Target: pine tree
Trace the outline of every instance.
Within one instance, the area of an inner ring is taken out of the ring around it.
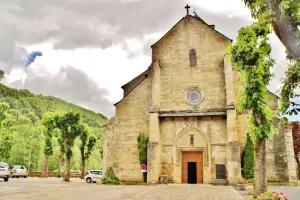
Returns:
[[[244,154],[244,167],[243,165],[244,171],[244,178],[249,179],[253,179],[254,177],[254,147],[253,142],[249,136],[247,136],[246,147],[245,145]]]

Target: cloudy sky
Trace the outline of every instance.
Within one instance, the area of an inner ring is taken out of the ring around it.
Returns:
[[[215,24],[217,30],[234,39],[240,27],[249,25],[253,20],[250,15],[250,11],[246,8],[241,0],[107,0],[0,0],[0,68],[6,72],[5,85],[16,88],[25,88],[37,94],[52,95],[103,114],[109,117],[114,116],[114,108],[113,104],[122,98],[122,91],[121,86],[146,69],[151,63],[151,50],[150,45],[154,43],[185,15],[185,4],[190,4],[192,13],[194,9],[200,17],[210,24]],[[275,92],[280,88],[280,80],[284,75],[286,64],[283,46],[273,34],[271,40],[273,47],[272,54],[277,63],[273,70],[275,76],[270,85],[270,91]],[[28,54],[33,51],[41,51],[44,55],[36,59],[28,68],[23,68]]]

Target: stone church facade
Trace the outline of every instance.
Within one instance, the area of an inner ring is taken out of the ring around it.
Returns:
[[[232,40],[215,30],[214,26],[208,24],[196,15],[186,15],[157,42],[152,47],[152,63],[147,70],[122,87],[124,91],[124,98],[116,104],[116,115],[107,122],[104,138],[104,170],[112,166],[116,174],[121,180],[136,181],[143,181],[138,155],[137,138],[139,132],[143,132],[149,136],[147,163],[147,182],[152,183],[158,182],[162,176],[167,177],[170,182],[181,183],[215,183],[221,181],[225,181],[232,184],[237,183],[241,175],[241,166],[242,154],[246,141],[247,134],[248,114],[237,112],[238,92],[240,85],[237,73],[231,64],[226,58],[226,48],[231,44]],[[290,125],[280,126],[280,133],[268,142],[267,149],[268,177],[274,177],[291,181],[296,179],[296,165],[293,150],[292,134]],[[278,98],[270,92],[269,101],[275,113],[278,107]]]

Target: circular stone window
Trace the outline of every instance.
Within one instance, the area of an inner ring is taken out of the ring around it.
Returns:
[[[196,89],[192,89],[188,91],[187,94],[187,98],[188,102],[192,104],[196,104],[200,102],[202,98],[202,95],[200,91]]]

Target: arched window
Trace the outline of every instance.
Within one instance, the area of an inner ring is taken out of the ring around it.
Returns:
[[[196,66],[197,64],[196,50],[195,49],[191,49],[189,53],[190,61],[190,65],[192,66]]]

